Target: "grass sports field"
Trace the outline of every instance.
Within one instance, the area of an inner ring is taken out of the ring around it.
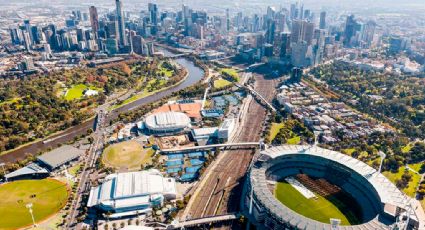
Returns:
[[[50,179],[45,179],[41,180],[25,180],[8,183],[0,186],[0,229],[16,229],[33,224],[32,223],[31,217],[27,208],[26,209],[26,204],[31,203],[33,204],[33,210],[35,221],[39,222],[44,220],[57,212],[66,204],[69,193],[67,185],[56,180]]]
[[[330,223],[330,218],[336,218],[341,220],[341,225],[350,225],[359,224],[359,222],[355,216],[351,211],[347,211],[348,207],[338,198],[334,197],[329,197],[325,198],[320,196],[316,194],[317,198],[308,199],[299,192],[291,185],[285,181],[276,183],[275,193],[275,197],[282,203],[289,208],[302,215],[309,218],[325,223]]]
[[[103,162],[108,166],[119,169],[121,168],[125,168],[129,170],[140,169],[141,164],[145,164],[149,162],[154,152],[151,148],[144,149],[142,145],[135,141],[128,141],[119,143],[110,146],[105,149],[102,158]]]

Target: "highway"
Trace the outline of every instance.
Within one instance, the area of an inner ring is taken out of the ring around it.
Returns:
[[[84,162],[84,166],[80,176],[80,179],[77,186],[76,195],[72,202],[70,209],[69,215],[67,219],[67,225],[66,229],[76,229],[78,223],[77,218],[79,211],[78,211],[81,206],[82,196],[90,187],[90,174],[93,172],[97,157],[96,156],[98,151],[102,148],[103,144],[103,128],[105,128],[105,123],[107,116],[107,112],[99,111],[97,119],[97,126],[95,131],[92,135],[93,139],[93,142],[86,157]]]

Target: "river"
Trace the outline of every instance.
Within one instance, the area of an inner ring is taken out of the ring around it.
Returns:
[[[61,144],[65,143],[72,140],[77,136],[86,133],[88,129],[93,128],[94,126],[95,119],[91,119],[78,125],[68,129],[63,132],[56,134],[49,138],[50,142],[44,143],[41,140],[27,145],[0,156],[0,162],[11,163],[25,159],[28,154],[36,154],[41,151],[45,151],[49,148],[54,148]],[[123,106],[114,110],[110,113],[111,118],[115,118],[119,114],[159,100],[170,95],[175,92],[193,85],[199,81],[204,77],[204,71],[198,67],[191,61],[185,58],[177,58],[175,61],[187,70],[189,75],[183,82],[178,85],[152,95],[140,99]],[[167,58],[175,54],[165,49],[159,48]]]

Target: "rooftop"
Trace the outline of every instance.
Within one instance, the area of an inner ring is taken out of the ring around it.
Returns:
[[[51,151],[41,155],[41,156],[37,157],[37,159],[47,165],[53,169],[54,169],[75,159],[84,154],[84,151],[69,145],[64,145]]]

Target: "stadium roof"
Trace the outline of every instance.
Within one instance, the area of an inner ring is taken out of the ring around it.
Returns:
[[[49,172],[45,169],[34,163],[32,163],[24,167],[14,171],[5,175],[5,179],[6,177],[9,181],[12,178],[28,175],[41,174],[48,174]]]
[[[84,153],[84,151],[69,145],[64,145],[51,151],[41,155],[41,156],[37,157],[37,159],[48,166],[52,169],[58,168],[59,167],[73,160],[74,160],[80,156]]]
[[[190,119],[186,114],[179,112],[160,112],[162,113],[153,114],[145,118],[145,123],[148,129],[156,131],[165,131],[177,129],[183,129],[190,126]]]
[[[408,204],[413,201],[403,193],[392,183],[384,176],[363,162],[351,157],[335,151],[329,150],[314,146],[288,145],[273,147],[262,152],[258,160],[265,162],[284,155],[293,155],[306,154],[321,157],[342,164],[356,172],[368,180],[378,193],[382,203],[392,205],[408,211]],[[269,189],[267,185],[266,173],[267,167],[258,167],[260,168],[253,167],[251,171],[251,178],[250,182],[256,196],[265,207],[272,213],[276,214],[277,218],[289,220],[291,224],[298,226],[301,229],[328,229],[331,224],[325,224],[305,217],[293,211],[277,201]],[[360,229],[383,229],[383,225],[376,217],[374,220],[360,225]],[[340,229],[358,229],[353,226],[339,226]]]

